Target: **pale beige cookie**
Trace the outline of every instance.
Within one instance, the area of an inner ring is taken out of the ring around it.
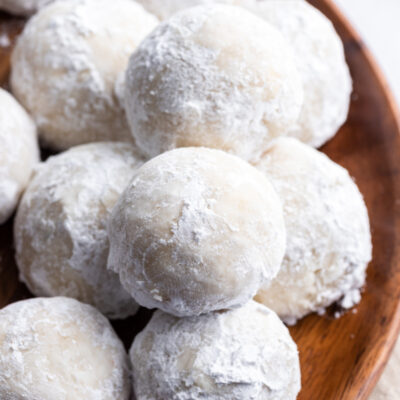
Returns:
[[[254,0],[135,0],[142,4],[144,8],[158,17],[162,21],[166,20],[176,13],[186,8],[193,7],[199,5],[208,5],[218,3],[232,5],[251,5]]]
[[[17,263],[21,278],[36,296],[68,296],[93,305],[106,315],[113,318],[122,318],[135,313],[138,307],[136,303],[120,284],[118,275],[108,270],[106,266],[109,248],[106,226],[111,211],[118,198],[128,184],[136,168],[142,163],[129,144],[109,143],[94,143],[75,147],[66,152],[48,159],[38,170],[23,196],[17,214],[14,231]]]
[[[132,180],[114,208],[109,225],[110,251],[108,266],[120,275],[121,283],[140,304],[148,308],[158,308],[178,316],[196,315],[216,310],[242,306],[255,295],[263,281],[270,281],[278,273],[285,248],[285,231],[280,201],[266,177],[243,160],[218,150],[202,148],[182,148],[165,153],[149,161],[136,171]]]
[[[28,183],[35,165],[39,162],[39,151],[36,130],[34,123],[26,112],[9,93],[0,88],[0,198],[0,224],[6,221],[14,211],[16,207],[22,192]]]
[[[371,257],[371,238],[368,214],[362,195],[346,170],[332,161],[325,155],[293,138],[280,138],[272,143],[257,166],[271,181],[282,201],[287,235],[287,247],[281,270],[276,278],[263,286],[256,299],[272,309],[287,323],[291,323],[314,311],[322,312],[326,307],[339,300],[344,308],[349,308],[360,301],[360,290],[365,283],[366,269]]]
[[[130,352],[133,369],[134,390],[137,400],[219,400],[223,399],[236,400],[295,400],[300,390],[300,369],[297,349],[287,329],[274,312],[252,301],[237,310],[206,314],[201,316],[180,319],[159,311],[155,313],[147,326],[135,339]]]
[[[56,2],[40,10],[27,24],[13,51],[11,83],[13,92],[19,100],[32,115],[39,129],[41,139],[45,145],[57,149],[65,149],[75,145],[96,141],[132,141],[123,108],[119,101],[116,85],[118,77],[125,71],[129,57],[139,43],[157,24],[157,19],[132,0],[75,0]]]
[[[271,139],[285,134],[298,119],[302,104],[303,94],[302,85],[291,50],[281,34],[273,27],[253,14],[239,7],[217,4],[208,6],[198,6],[184,10],[158,26],[141,44],[130,60],[126,75],[125,108],[132,132],[138,146],[145,155],[150,157],[176,147],[202,146],[221,149],[253,161],[262,153]]]
[[[141,0],[143,6],[162,20],[168,19],[174,14],[186,8],[202,4],[220,3],[237,5],[245,8],[277,28],[291,46],[295,55],[295,62],[301,76],[304,92],[304,102],[299,120],[292,127],[289,134],[314,147],[319,147],[334,136],[347,117],[352,89],[352,82],[348,67],[345,59],[343,45],[330,20],[304,0],[265,0],[261,1],[251,0]]]
[[[352,81],[346,61],[342,42],[330,20],[304,0],[265,0],[264,1],[242,2],[245,7],[277,28],[290,44],[295,54],[296,64],[302,79],[304,94],[304,101],[299,120],[294,125],[288,134],[297,138],[303,142],[315,147],[319,147],[334,136],[340,127],[347,119],[352,89]]]
[[[45,299],[39,298],[22,301],[12,304],[0,310],[0,398],[9,400],[52,400],[56,399],[71,400],[130,400],[130,384],[128,359],[123,345],[107,320],[96,309],[72,299],[58,297]]]

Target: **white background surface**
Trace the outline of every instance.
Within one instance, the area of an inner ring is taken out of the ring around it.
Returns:
[[[400,103],[400,0],[335,0],[359,32],[368,46],[374,54],[386,76],[399,103]]]

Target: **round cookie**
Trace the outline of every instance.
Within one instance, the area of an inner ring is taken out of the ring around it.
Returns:
[[[158,17],[162,21],[163,21],[169,18],[174,14],[186,8],[193,7],[199,5],[208,5],[216,3],[226,4],[231,5],[251,5],[254,0],[135,0],[142,4],[145,9]]]
[[[33,14],[48,4],[56,0],[0,0],[0,10],[3,10],[12,14],[26,16],[28,16]]]
[[[346,170],[321,153],[293,138],[280,138],[273,142],[256,167],[270,179],[282,201],[287,235],[287,247],[281,270],[273,281],[264,285],[255,299],[273,309],[285,322],[292,324],[304,316],[314,311],[322,312],[326,307],[339,300],[344,308],[349,308],[360,301],[360,288],[364,285],[366,268],[371,258],[372,247],[368,214],[362,195]]]
[[[151,157],[176,147],[202,146],[221,149],[237,155],[247,160],[255,160],[263,151],[272,138],[285,134],[299,116],[302,104],[303,95],[300,77],[296,69],[292,52],[280,33],[267,23],[253,14],[239,7],[216,4],[209,6],[198,6],[182,11],[160,25],[144,40],[131,57],[126,74],[125,107],[132,132],[138,146],[145,155]]]
[[[39,161],[39,151],[35,125],[27,113],[8,92],[0,88],[0,140],[1,144],[0,153],[0,224],[6,221],[14,211],[16,207],[21,194],[27,185],[32,173],[34,167]]]
[[[299,118],[288,134],[314,147],[319,147],[334,136],[347,117],[352,89],[352,81],[344,55],[343,45],[330,20],[304,0],[266,0],[262,1],[246,0],[142,0],[143,6],[162,20],[167,19],[180,10],[200,4],[227,3],[242,6],[278,29],[291,45],[295,55],[296,65],[301,75],[304,92],[304,103]]]
[[[19,100],[32,115],[39,129],[41,139],[45,145],[55,149],[65,149],[75,145],[96,141],[132,141],[123,107],[119,101],[116,91],[116,83],[120,74],[124,72],[130,55],[139,43],[157,24],[156,17],[146,12],[142,6],[131,0],[76,0],[56,2],[40,10],[27,24],[15,47],[12,57],[11,85],[14,93]]]
[[[291,45],[295,53],[296,65],[301,75],[304,94],[304,102],[299,118],[290,131],[289,135],[297,138],[303,142],[315,147],[319,147],[334,136],[337,131],[347,118],[352,90],[352,81],[349,70],[345,60],[343,44],[330,20],[315,8],[305,1],[299,0],[266,0],[264,1],[242,2],[246,7],[278,29]]]
[[[106,227],[109,216],[114,205],[129,182],[135,170],[141,163],[129,144],[117,143],[94,143],[75,147],[66,152],[48,159],[38,170],[22,198],[16,217],[14,231],[17,263],[21,278],[36,296],[68,296],[93,305],[110,318],[123,318],[135,313],[138,307],[136,303],[120,284],[118,275],[106,269],[109,245]]]
[[[136,171],[131,182],[114,207],[109,224],[110,250],[108,267],[120,274],[121,283],[140,305],[150,308],[158,308],[178,316],[196,315],[216,310],[241,306],[254,296],[264,280],[269,281],[274,278],[280,267],[285,248],[285,231],[280,201],[266,177],[241,159],[218,150],[202,148],[182,148],[165,153],[149,161]]]
[[[136,337],[130,351],[130,355],[133,367],[134,389],[137,400],[198,400],[202,399],[213,400],[227,399],[244,400],[295,400],[300,389],[300,369],[297,349],[287,329],[274,312],[250,300],[244,307],[234,310],[180,319],[157,310],[146,328]]]
[[[0,310],[0,399],[9,399],[52,400],[56,399],[73,400],[79,399],[92,400],[129,400],[131,391],[128,359],[124,347],[107,320],[96,309],[72,299],[59,297],[45,299],[39,298],[22,301],[10,305]]]

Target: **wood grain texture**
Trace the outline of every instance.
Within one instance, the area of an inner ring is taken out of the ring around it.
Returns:
[[[369,266],[367,283],[361,303],[354,312],[349,312],[340,319],[334,319],[328,315],[322,317],[311,315],[292,328],[291,332],[299,347],[301,362],[303,388],[298,400],[366,400],[382,371],[397,336],[400,325],[400,215],[400,126],[396,106],[384,80],[364,44],[330,0],[312,0],[311,3],[315,5],[333,21],[345,44],[346,54],[354,81],[354,90],[348,121],[335,138],[321,149],[335,161],[347,168],[355,179],[365,197],[371,220],[374,250],[373,261]],[[0,307],[30,295],[27,289],[18,282],[16,267],[13,259],[12,236],[12,220],[0,227]],[[142,329],[152,313],[142,309],[136,317],[123,321],[114,322],[114,326],[128,347],[136,333]],[[0,32],[9,31],[14,37],[22,27],[22,21],[0,14]],[[0,82],[6,85],[9,68],[9,58],[10,48],[0,48]]]

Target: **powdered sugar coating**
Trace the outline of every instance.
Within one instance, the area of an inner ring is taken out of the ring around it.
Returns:
[[[300,117],[288,134],[297,138],[303,142],[315,147],[319,147],[334,136],[347,117],[352,89],[352,81],[346,61],[342,42],[330,20],[315,8],[303,0],[263,0],[265,1],[242,2],[244,6],[277,28],[291,45],[295,53],[296,65],[302,78],[304,93],[304,101]]]
[[[280,138],[273,142],[257,166],[272,182],[282,200],[287,234],[287,247],[281,270],[276,278],[270,284],[266,284],[257,295],[256,299],[272,309],[288,323],[292,323],[313,311],[321,311],[339,299],[345,308],[349,308],[360,301],[360,288],[364,285],[366,268],[371,258],[372,247],[369,222],[367,210],[361,194],[346,170],[332,161],[326,156],[294,139]]]
[[[251,0],[142,0],[143,6],[163,20],[169,18],[178,11],[201,4],[222,3],[234,4],[245,8],[274,26],[280,31],[290,44],[294,52],[296,65],[300,73],[303,84],[304,94],[304,102],[300,116],[288,134],[314,147],[319,147],[334,136],[347,117],[352,89],[352,81],[344,55],[343,45],[331,22],[320,12],[304,0],[265,0],[261,1]]]
[[[0,310],[0,398],[10,400],[74,400],[78,399],[93,400],[128,400],[130,395],[130,384],[128,359],[124,348],[108,321],[96,309],[72,299],[59,297],[48,299],[39,298],[22,301],[10,305]]]
[[[174,14],[186,8],[193,7],[199,5],[208,5],[218,3],[232,5],[241,5],[250,4],[255,0],[135,0],[142,4],[144,8],[158,17],[162,21],[163,21],[169,18]]]
[[[21,194],[28,183],[34,167],[39,161],[39,150],[37,140],[36,129],[34,123],[26,112],[9,93],[0,88],[0,197],[0,223],[5,222],[15,210]]]
[[[115,143],[94,143],[75,147],[66,152],[51,158],[41,165],[25,193],[18,210],[14,229],[17,264],[19,268],[21,280],[25,282],[34,294],[41,296],[68,296],[93,305],[106,315],[113,318],[123,318],[135,313],[138,307],[136,303],[120,284],[118,275],[106,269],[109,245],[106,227],[109,216],[114,205],[129,182],[136,168],[142,163],[129,144]]]
[[[39,11],[28,23],[18,41],[13,53],[11,82],[13,91],[22,104],[31,112],[39,128],[42,141],[48,146],[58,149],[65,149],[75,145],[96,141],[132,141],[125,114],[115,92],[115,86],[118,75],[125,70],[130,55],[143,38],[157,25],[157,19],[132,0],[77,0],[55,2]]]
[[[145,329],[135,338],[130,354],[133,367],[134,389],[137,400],[201,400],[295,400],[300,389],[300,370],[297,349],[286,328],[273,311],[250,300],[243,308],[230,311],[212,313],[196,317],[179,319],[158,310]]]
[[[48,4],[56,0],[0,0],[0,9],[8,12],[12,14],[27,16],[33,14]]]
[[[261,154],[269,140],[286,132],[299,116],[303,96],[300,78],[295,66],[290,48],[278,31],[261,19],[241,8],[226,5],[217,4],[208,6],[198,6],[184,10],[158,26],[141,44],[130,59],[126,77],[125,107],[132,132],[138,146],[145,155],[150,157],[176,147],[202,146],[221,149],[235,154],[247,160],[254,160]]]
[[[241,159],[218,150],[202,148],[182,148],[165,153],[149,161],[136,171],[132,180],[114,208],[109,225],[110,249],[108,267],[120,274],[121,283],[142,307],[158,308],[178,316],[196,315],[216,310],[241,306],[254,296],[264,280],[269,281],[276,275],[280,267],[285,247],[285,231],[280,201],[266,177]]]

